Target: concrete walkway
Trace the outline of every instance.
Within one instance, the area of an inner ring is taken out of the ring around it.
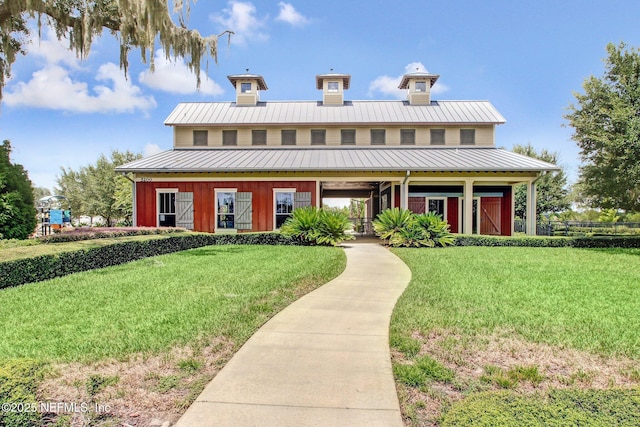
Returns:
[[[392,371],[388,340],[388,331],[390,316],[396,301],[410,281],[411,273],[402,261],[382,246],[372,243],[345,244],[347,267],[340,276],[292,304],[274,317],[255,333],[216,376],[177,423],[178,427],[223,426],[243,427],[248,426],[271,427],[304,426],[403,427]]]

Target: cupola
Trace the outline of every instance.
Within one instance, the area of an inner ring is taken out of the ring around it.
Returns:
[[[430,105],[431,101],[431,89],[439,77],[439,75],[431,74],[427,72],[414,72],[416,73],[405,74],[399,86],[399,89],[407,89],[407,100],[410,105]]]
[[[349,89],[351,75],[335,73],[316,75],[316,83],[317,89],[323,91],[323,105],[344,105],[344,90]]]
[[[248,68],[246,74],[229,75],[228,78],[236,90],[236,105],[241,106],[255,106],[259,101],[259,91],[268,89],[266,84],[262,76],[253,74],[248,74]]]

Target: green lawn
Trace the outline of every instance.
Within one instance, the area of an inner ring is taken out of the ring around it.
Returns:
[[[77,274],[0,291],[0,359],[27,358],[50,361],[88,361],[111,357],[119,357],[138,352],[160,352],[176,345],[192,344],[199,340],[223,335],[236,343],[242,343],[267,319],[308,290],[326,282],[340,273],[346,264],[342,249],[325,247],[261,246],[211,246],[142,260],[119,266]]]
[[[392,318],[392,332],[406,336],[417,330],[426,335],[433,329],[454,330],[465,335],[501,333],[515,334],[530,341],[574,348],[608,356],[617,355],[640,358],[640,250],[595,250],[568,248],[525,248],[454,247],[428,251],[408,249],[393,249],[409,266],[413,275],[412,284],[400,299]]]
[[[105,246],[128,241],[141,241],[189,235],[194,233],[177,231],[172,233],[156,234],[132,236],[109,238],[100,238],[68,242],[60,243],[42,243],[38,240],[0,240],[0,262],[33,257],[44,255],[51,255],[58,254],[62,252],[70,252]]]
[[[394,356],[394,370],[406,421],[413,426],[433,425],[524,426],[544,425],[633,426],[640,424],[640,277],[640,249],[605,249],[494,247],[451,247],[439,249],[392,249],[412,269],[412,281],[396,305],[391,322],[391,344],[400,356]],[[572,372],[550,370],[544,361],[535,366],[514,365],[494,366],[478,364],[479,352],[489,348],[504,352],[503,357],[498,354],[495,360],[519,359],[518,347],[490,347],[491,342],[500,338],[530,346],[541,345],[550,346],[557,357],[571,357],[570,351],[579,351],[591,356],[594,363],[613,363],[623,360],[632,366],[627,386],[621,390],[609,376],[609,386],[598,390],[591,388],[589,380],[598,368],[588,366]]]

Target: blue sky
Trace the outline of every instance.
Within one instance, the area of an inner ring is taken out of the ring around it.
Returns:
[[[18,58],[5,90],[0,113],[0,139],[10,139],[14,148],[12,160],[25,166],[34,185],[52,189],[61,167],[77,169],[116,149],[150,154],[172,147],[172,132],[162,123],[177,103],[185,101],[233,101],[236,94],[225,76],[249,71],[263,76],[270,90],[261,93],[261,100],[320,100],[321,94],[315,87],[315,75],[331,71],[352,74],[351,86],[345,98],[355,100],[404,98],[404,94],[395,90],[403,73],[421,68],[441,76],[433,98],[443,100],[490,100],[508,121],[497,128],[496,145],[509,149],[515,144],[531,143],[534,147],[557,152],[571,179],[576,179],[580,155],[562,115],[587,76],[602,76],[606,44],[624,42],[631,46],[640,47],[640,2],[633,0],[585,1],[448,1],[370,0],[366,2],[325,0],[321,1],[200,1],[191,7],[190,26],[203,34],[217,34],[229,28],[236,33],[228,47],[226,39],[219,42],[218,64],[210,61],[200,91],[196,90],[195,78],[187,72],[183,61],[166,62],[160,54],[153,75],[141,61],[139,51],[131,51],[129,76],[126,80],[118,66],[119,54],[118,44],[109,34],[97,39],[88,58],[81,62],[45,29],[41,40],[30,43],[28,56]]]

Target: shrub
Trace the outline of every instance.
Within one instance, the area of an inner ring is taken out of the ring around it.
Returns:
[[[588,248],[640,248],[640,236],[605,236],[583,237],[558,237],[536,236],[496,236],[474,235],[458,235],[454,237],[456,246],[511,246],[534,247],[565,247]]]
[[[38,411],[24,410],[26,404],[28,409],[32,409],[37,408],[37,402],[36,395],[38,386],[44,377],[45,364],[33,360],[23,359],[21,360],[12,360],[0,362],[0,403],[6,406],[7,410],[0,411],[0,425],[8,427],[19,427],[31,425],[37,425],[39,418]],[[22,405],[22,407],[16,406],[15,411],[11,410],[11,405]]]
[[[422,214],[415,214],[406,209],[392,208],[394,209],[388,209],[380,213],[373,222],[373,226],[376,233],[381,239],[388,240],[391,246],[417,247],[429,247],[453,245],[455,241],[454,236],[450,233],[448,223],[443,220],[441,216],[433,212]]]
[[[351,235],[347,234],[347,230],[351,229],[352,225],[349,220],[348,215],[341,211],[329,209],[318,209],[315,207],[305,207],[295,209],[292,215],[283,225],[281,229],[282,234],[305,244],[331,245],[336,246],[345,240],[349,240],[355,238]]]

